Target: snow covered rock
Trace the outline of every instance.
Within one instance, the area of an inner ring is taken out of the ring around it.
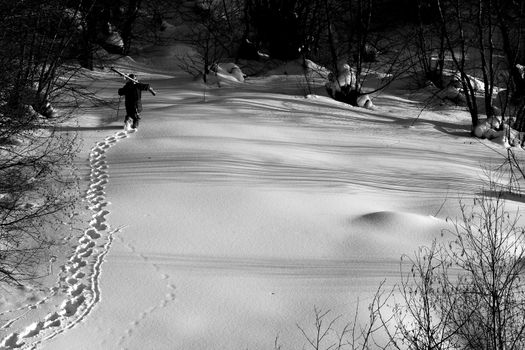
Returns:
[[[482,121],[475,127],[474,131],[474,135],[479,138],[485,138],[491,140],[496,143],[500,144],[506,148],[514,147],[521,145],[521,141],[524,134],[512,128],[507,124],[502,124],[501,117],[491,117]]]
[[[505,124],[503,127],[503,130],[497,131],[493,131],[489,133],[487,138],[494,142],[499,144],[506,148],[516,147],[521,145],[521,141],[523,137],[523,133],[521,133]]]
[[[493,138],[489,136],[491,136],[495,130],[499,129],[501,125],[501,118],[499,117],[491,117],[479,122],[476,126],[474,130],[474,135],[479,138]]]
[[[364,95],[360,95],[357,99],[357,106],[360,107],[369,109],[373,109],[374,107],[374,105],[369,95],[367,94],[362,94]]]

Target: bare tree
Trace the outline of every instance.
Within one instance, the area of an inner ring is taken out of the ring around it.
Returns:
[[[503,0],[471,0],[467,1],[451,0],[436,0],[442,30],[445,39],[447,51],[451,58],[459,80],[471,118],[473,130],[479,123],[479,115],[483,113],[490,117],[496,113],[493,107],[494,94],[498,76],[505,71],[509,72],[510,81],[504,85],[510,86],[513,92],[525,86],[525,82],[522,75],[516,66],[523,30],[523,3]],[[478,77],[482,82],[481,90],[473,77]],[[506,65],[503,65],[499,57],[504,57]]]
[[[524,256],[525,230],[517,225],[519,216],[506,211],[501,194],[492,199],[482,197],[475,200],[476,210],[468,210],[462,205],[462,218],[455,226],[454,234],[455,240],[451,243],[450,256],[454,264],[461,270],[455,294],[461,307],[455,308],[455,324],[460,326],[459,338],[469,349],[494,349],[498,350],[521,349],[525,346],[525,321],[523,317],[525,310],[525,286],[521,277],[525,269],[523,262]]]
[[[75,148],[75,135],[57,131],[67,114],[63,111],[57,113],[51,105],[65,97],[61,94],[70,77],[67,73],[65,62],[69,55],[75,26],[74,14],[81,8],[67,8],[62,1],[49,0],[44,2],[38,1],[18,1],[0,4],[0,62],[3,68],[0,74],[3,83],[0,89],[0,186],[0,280],[18,284],[24,278],[34,277],[36,263],[54,242],[53,232],[61,227],[57,223],[68,222],[75,199],[78,194],[77,180],[72,170]]]
[[[525,229],[518,226],[518,215],[507,212],[501,194],[495,189],[491,193],[494,198],[480,197],[475,199],[472,209],[461,203],[462,216],[454,223],[454,228],[448,232],[453,238],[448,244],[433,243],[430,248],[421,248],[414,257],[409,259],[409,270],[401,269],[401,282],[392,295],[398,295],[401,299],[394,299],[392,308],[393,318],[381,320],[392,342],[396,349],[487,349],[498,350],[521,349],[525,346],[525,284],[521,278],[525,271],[524,260]],[[380,310],[381,317],[391,314],[389,310]]]
[[[401,280],[392,294],[400,298],[393,303],[392,310],[392,316],[390,320],[382,318],[384,326],[393,347],[397,349],[424,350],[436,350],[457,349],[457,336],[460,327],[454,324],[454,312],[456,305],[454,286],[450,279],[450,263],[444,254],[443,248],[434,241],[430,247],[422,247],[416,252],[414,257],[404,256],[401,261]],[[379,314],[383,314],[385,310],[381,310]]]
[[[388,349],[391,345],[391,341],[387,339],[380,340],[376,338],[383,330],[380,311],[385,307],[385,303],[391,296],[390,292],[385,292],[383,287],[385,282],[383,280],[368,307],[368,321],[362,324],[358,324],[359,308],[359,300],[358,302],[352,321],[345,321],[342,315],[334,316],[331,310],[321,310],[315,307],[314,310],[314,321],[309,328],[297,324],[297,326],[307,343],[307,347],[316,350],[345,350]]]
[[[444,77],[446,48],[445,43],[445,33],[442,27],[436,17],[437,13],[432,1],[426,0],[416,0],[416,9],[415,34],[413,38],[413,46],[417,62],[417,67],[421,69],[424,74],[424,78],[429,80],[439,88],[443,89],[447,83]]]
[[[182,69],[184,69],[194,76],[201,76],[205,82],[211,66],[223,59],[235,60],[238,48],[240,45],[244,26],[243,22],[244,4],[239,1],[219,2],[217,1],[207,0],[202,2],[199,7],[190,9],[182,9],[179,13],[180,18],[185,24],[189,24],[185,33],[180,37],[174,39],[191,45],[196,51],[197,55],[178,57]]]

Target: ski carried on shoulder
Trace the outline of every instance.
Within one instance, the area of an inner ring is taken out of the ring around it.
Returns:
[[[120,71],[113,67],[110,67],[111,70],[120,75],[126,79],[133,82],[137,84],[140,83],[137,79],[132,78],[128,75],[124,73],[120,72]],[[150,86],[148,90],[154,97],[156,94],[156,93]]]

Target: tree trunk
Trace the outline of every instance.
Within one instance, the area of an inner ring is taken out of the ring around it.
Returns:
[[[123,54],[129,54],[131,46],[133,26],[137,18],[138,12],[141,4],[141,0],[129,0],[129,3],[127,11],[124,22],[122,26],[121,32],[121,36],[123,41]]]

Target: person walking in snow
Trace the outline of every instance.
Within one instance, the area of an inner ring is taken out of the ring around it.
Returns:
[[[150,91],[154,96],[155,93],[149,84],[140,83],[136,78],[135,74],[130,74],[126,77],[127,81],[126,84],[117,91],[120,96],[125,96],[125,102],[126,114],[124,122],[127,123],[131,118],[132,122],[132,128],[137,129],[139,125],[140,115],[142,108],[141,97],[142,91]]]

